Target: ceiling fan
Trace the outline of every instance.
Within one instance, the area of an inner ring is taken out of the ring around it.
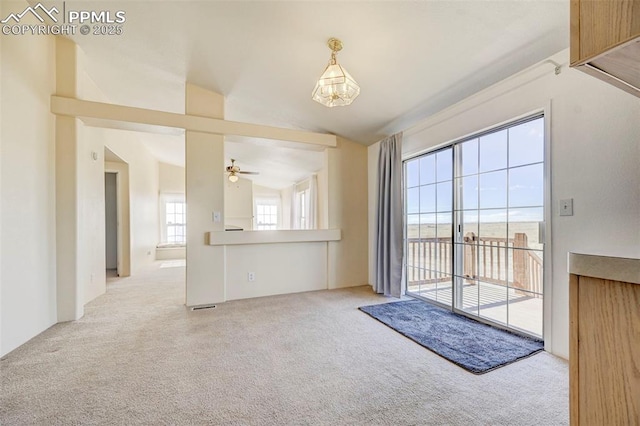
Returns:
[[[258,175],[259,173],[260,172],[245,171],[241,171],[239,167],[235,165],[235,159],[231,159],[231,165],[226,167],[226,172],[230,173],[229,174],[228,178],[230,182],[237,182],[238,178],[237,174],[243,174]]]

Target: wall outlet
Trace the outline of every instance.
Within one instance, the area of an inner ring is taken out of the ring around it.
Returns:
[[[560,200],[560,211],[559,215],[562,216],[573,216],[573,199],[563,199],[565,200]]]
[[[247,280],[250,282],[254,282],[255,280],[255,273],[253,272],[248,272],[247,275]]]

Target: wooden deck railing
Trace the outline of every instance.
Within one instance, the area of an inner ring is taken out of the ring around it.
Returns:
[[[464,244],[458,246],[458,250],[463,250],[463,274],[465,278],[465,283],[474,284],[476,280],[493,284],[506,285],[533,293],[542,294],[543,270],[542,260],[536,252],[529,250],[527,235],[523,233],[516,233],[512,239],[479,237],[472,233],[468,233],[464,238]],[[452,244],[452,238],[409,238],[407,247],[408,279],[409,284],[431,284],[450,280]]]
[[[450,271],[451,267],[450,260],[452,244],[451,238],[411,238],[408,242],[408,264],[416,267],[410,268],[408,279],[411,282],[419,282],[423,284],[435,283],[449,280],[450,278],[434,271]]]

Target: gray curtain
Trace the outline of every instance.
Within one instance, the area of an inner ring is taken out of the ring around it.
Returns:
[[[375,292],[400,298],[402,289],[403,232],[402,172],[401,149],[402,133],[398,133],[381,141],[378,165],[378,185],[376,247],[375,255],[376,263]]]

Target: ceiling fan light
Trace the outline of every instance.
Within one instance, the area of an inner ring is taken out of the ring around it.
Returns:
[[[233,183],[237,182],[239,178],[236,174],[235,172],[231,172],[228,177],[228,180]]]

